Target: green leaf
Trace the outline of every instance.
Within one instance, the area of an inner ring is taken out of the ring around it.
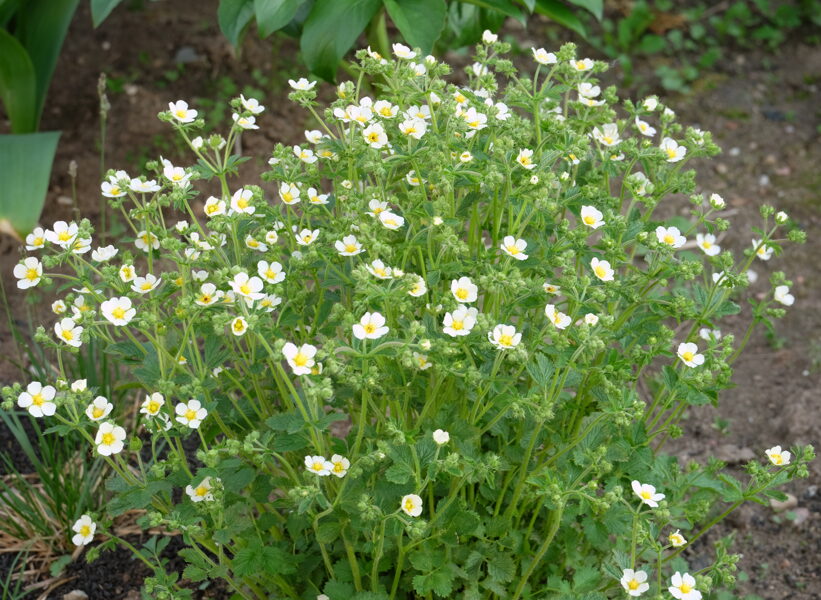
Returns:
[[[0,97],[11,122],[11,133],[24,133],[35,132],[37,125],[37,118],[35,110],[36,78],[33,65],[28,53],[18,40],[4,30],[0,29]]]
[[[429,54],[445,26],[447,8],[444,0],[384,0],[385,6],[390,17],[405,39],[411,46],[421,48],[423,53]]]
[[[385,478],[392,483],[401,484],[409,483],[414,476],[414,472],[412,466],[406,463],[395,463],[385,471]]]
[[[417,575],[413,577],[413,582],[414,590],[420,595],[425,595],[431,592],[440,597],[447,597],[453,592],[453,581],[454,577],[449,566],[447,566],[428,574]]]
[[[234,47],[238,47],[240,43],[240,39],[246,27],[254,15],[254,4],[252,0],[220,0],[218,11],[218,21],[221,31]]]
[[[29,233],[37,223],[45,200],[52,164],[60,132],[42,132],[19,135],[0,135],[0,215],[0,229],[9,226],[20,235]]]
[[[550,382],[554,369],[554,365],[544,354],[536,353],[533,361],[527,364],[527,368],[528,372],[534,380],[541,387],[546,387]]]
[[[567,0],[572,4],[583,8],[595,16],[597,20],[601,21],[603,14],[603,0]]]
[[[317,0],[314,5],[304,25],[300,46],[305,60],[311,71],[326,80],[333,82],[338,64],[357,39],[381,5],[381,0],[350,0],[343,2],[336,0]]]
[[[96,29],[123,0],[91,0],[92,23]]]
[[[280,548],[272,546],[263,546],[261,542],[255,541],[249,546],[238,551],[234,556],[232,563],[235,576],[244,577],[264,573],[273,575],[289,573],[296,569],[293,563],[293,557]]]
[[[515,575],[516,569],[516,563],[509,554],[496,554],[491,557],[487,564],[489,576],[494,580],[499,582],[506,583],[512,581]]]
[[[557,23],[573,31],[586,38],[587,34],[585,27],[572,10],[558,0],[537,0],[536,12],[548,17]]]
[[[254,0],[254,10],[259,31],[262,37],[266,37],[288,24],[294,17],[303,0]]]

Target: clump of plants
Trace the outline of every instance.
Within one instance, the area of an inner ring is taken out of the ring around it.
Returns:
[[[274,148],[261,186],[237,181],[236,138],[253,132],[263,108],[255,99],[237,98],[229,134],[203,137],[197,111],[180,100],[159,115],[185,140],[197,162],[188,168],[158,161],[140,178],[112,171],[100,189],[132,231],[117,245],[95,248],[91,223],[56,223],[29,236],[31,255],[14,270],[20,287],[65,283],[55,322],[36,335],[60,357],[93,340],[130,371],[139,393],[129,417],[111,422],[109,402],[58,382],[25,382],[3,390],[7,410],[14,404],[49,422],[57,435],[75,432],[114,469],[106,512],[79,516],[72,533],[89,560],[123,541],[111,530],[112,519],[128,510],[144,510],[139,524],[183,536],[184,573],[166,572],[157,537],[134,553],[155,571],[145,590],[157,598],[190,598],[192,585],[220,579],[239,597],[379,600],[421,598],[603,598],[647,595],[692,600],[732,582],[736,559],[722,542],[709,548],[701,538],[744,501],[767,502],[792,478],[806,476],[811,447],[762,449],[741,480],[725,473],[721,462],[680,464],[663,450],[666,441],[681,434],[687,407],[715,402],[731,384],[732,366],[755,327],[780,316],[793,299],[783,272],[772,276],[773,292],[744,306],[750,329],[740,338],[719,331],[722,318],[739,313],[753,260],[776,260],[785,241],[804,241],[785,214],[763,206],[762,225],[741,257],[720,247],[722,198],[698,193],[689,161],[718,153],[709,133],[683,126],[657,98],[619,101],[616,88],[601,89],[595,77],[606,65],[577,55],[571,43],[554,53],[534,48],[535,73],[518,72],[504,55],[509,47],[487,31],[462,86],[447,82],[450,66],[397,43],[390,58],[360,50],[356,81],[343,82],[331,106],[320,105],[313,81],[292,81],[290,98],[317,119],[301,146]],[[689,197],[691,224],[681,231],[655,217],[659,204]],[[696,571],[682,553],[693,544],[709,565]],[[362,94],[365,79],[373,81],[374,97]]]

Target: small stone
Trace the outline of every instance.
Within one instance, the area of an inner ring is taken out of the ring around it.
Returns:
[[[770,180],[769,176],[765,174],[760,176],[758,182],[760,187],[766,187],[770,185]]]
[[[124,87],[125,94],[129,96],[133,96],[137,94],[139,90],[138,86],[133,84],[126,84]]]
[[[74,204],[73,199],[69,196],[64,195],[60,195],[57,199],[57,203],[64,206],[70,206]]]
[[[102,42],[101,46],[103,50],[107,52],[108,51],[111,49],[111,45],[110,41],[106,40]]]
[[[195,63],[201,61],[203,57],[191,46],[181,46],[175,54],[174,59],[175,64],[182,64]]]
[[[733,147],[728,151],[729,156],[736,157],[740,155],[741,151],[739,147]]]
[[[805,497],[809,498],[813,498],[817,495],[818,491],[818,486],[816,485],[809,485],[805,493]]]
[[[796,497],[791,494],[787,494],[787,498],[783,501],[778,501],[774,499],[770,499],[770,504],[773,509],[776,513],[779,513],[796,508],[798,505],[798,501]]]
[[[798,527],[802,527],[807,521],[810,517],[810,512],[808,508],[804,507],[798,507],[793,511],[794,517],[792,521],[793,526]]]
[[[728,172],[728,168],[725,164],[721,163],[716,163],[715,168],[716,172],[722,175],[727,174]]]
[[[88,600],[88,596],[86,592],[82,590],[76,589],[63,595],[62,598],[64,600]]]

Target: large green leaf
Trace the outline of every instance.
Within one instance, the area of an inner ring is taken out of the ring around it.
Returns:
[[[312,72],[329,81],[334,81],[338,64],[357,39],[381,5],[381,0],[316,0],[312,10],[305,22],[300,42],[301,49],[305,60]]]
[[[299,7],[303,0],[254,0],[254,9],[258,28],[261,35],[265,37],[287,25],[294,17]]]
[[[0,214],[0,229],[7,231],[11,229],[21,235],[29,233],[37,223],[44,203],[49,181],[52,164],[60,132],[41,132],[18,135],[0,135]]]
[[[25,9],[17,12],[17,20],[16,37],[27,51],[33,64],[36,80],[36,99],[35,112],[38,123],[58,57],[69,26],[80,0],[31,0],[25,4]]]
[[[123,0],[91,0],[91,11],[93,24],[96,29],[108,16],[116,6],[118,6]]]
[[[422,52],[426,54],[430,53],[434,44],[439,37],[444,27],[447,13],[447,7],[444,0],[384,0],[384,4],[389,15],[405,39],[411,46],[421,48]]]
[[[577,33],[583,37],[587,36],[586,30],[583,24],[570,8],[558,0],[537,0],[536,8],[536,12],[546,16],[557,23]]]
[[[5,30],[0,29],[0,97],[11,122],[11,132],[17,133],[35,132],[37,120],[35,110],[36,78],[33,65],[27,52],[19,42]]]
[[[218,11],[218,21],[221,31],[234,47],[239,46],[241,37],[244,30],[254,15],[254,4],[253,0],[220,0]]]
[[[603,8],[604,0],[567,0],[572,4],[585,9],[595,16],[597,20],[601,21],[603,14]]]

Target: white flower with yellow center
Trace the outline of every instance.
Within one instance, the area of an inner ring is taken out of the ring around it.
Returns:
[[[191,501],[196,503],[205,501],[209,502],[214,500],[213,491],[214,484],[212,482],[212,477],[206,476],[196,485],[189,484],[184,490],[191,500]],[[215,478],[214,481],[219,482],[219,478]]]
[[[85,254],[91,250],[91,245],[92,241],[91,237],[85,238],[77,237],[71,247],[71,251],[75,254]]]
[[[461,153],[458,157],[460,162],[464,164],[471,162],[473,159],[473,155],[468,151],[466,151]]]
[[[181,424],[193,429],[197,429],[208,414],[208,410],[202,407],[200,400],[191,399],[186,403],[180,402],[175,407],[176,421]]]
[[[427,124],[424,120],[413,118],[415,119],[408,119],[400,123],[398,127],[401,133],[418,140],[422,138],[426,132],[427,128]]]
[[[423,512],[423,502],[421,496],[414,494],[408,494],[403,497],[400,504],[401,510],[411,517],[418,517]]]
[[[365,141],[371,148],[380,149],[388,145],[388,138],[383,126],[379,123],[374,123],[369,125],[363,130],[362,134]]]
[[[285,273],[281,264],[276,261],[269,262],[262,260],[257,263],[257,272],[262,279],[269,283],[274,284],[281,282],[285,279]]]
[[[638,129],[639,133],[650,138],[656,134],[656,129],[654,128],[646,122],[636,117],[635,122],[636,128]]]
[[[414,275],[415,279],[413,285],[409,291],[408,289],[408,294],[414,297],[419,297],[427,293],[427,286],[424,278],[418,275]]]
[[[765,454],[773,465],[778,466],[785,466],[790,464],[792,454],[788,451],[781,449],[781,446],[775,446],[765,451]]]
[[[790,292],[789,286],[784,285],[780,285],[775,288],[774,293],[774,299],[778,302],[786,306],[792,306],[795,300],[794,296]]]
[[[284,182],[280,184],[279,191],[279,195],[284,204],[291,205],[296,204],[300,202],[300,191],[296,184]]]
[[[658,226],[655,231],[657,239],[661,243],[676,249],[682,247],[686,242],[686,238],[681,233],[677,227],[671,227],[667,228],[662,226]]]
[[[306,375],[311,373],[311,369],[315,364],[315,357],[317,350],[315,346],[308,344],[304,344],[299,347],[289,341],[283,347],[282,352],[295,375]]]
[[[101,303],[100,307],[103,315],[109,322],[116,326],[122,326],[126,325],[133,319],[136,314],[136,309],[132,307],[132,301],[127,297],[115,297]]]
[[[599,210],[592,206],[585,205],[582,206],[580,214],[582,223],[586,226],[595,230],[604,225],[603,215]]]
[[[84,546],[90,543],[93,539],[96,532],[96,524],[89,515],[83,514],[72,526],[72,530],[74,534],[72,537],[72,543],[76,546]]]
[[[671,138],[667,137],[662,140],[659,148],[665,153],[667,162],[680,162],[685,156],[688,149],[684,146],[679,144]]]
[[[303,77],[294,82],[293,78],[288,80],[289,86],[293,89],[299,91],[307,91],[312,89],[316,86],[316,81],[310,81]]]
[[[329,203],[328,200],[329,194],[323,194],[313,187],[309,187],[307,191],[307,196],[310,203],[316,205],[324,205]]]
[[[680,532],[680,530],[676,530],[675,532],[669,534],[668,540],[673,547],[679,547],[683,546],[688,542],[685,538]]]
[[[334,465],[323,456],[317,455],[313,456],[309,455],[304,458],[304,463],[307,471],[321,477],[328,476],[333,472]]]
[[[160,191],[161,187],[155,180],[143,180],[139,178],[133,178],[129,184],[129,189],[137,193],[154,193]]]
[[[200,286],[199,295],[195,298],[195,303],[200,306],[209,306],[215,303],[221,299],[223,295],[222,291],[217,290],[216,286],[212,283],[205,283]]]
[[[471,107],[461,115],[470,130],[475,131],[481,130],[487,127],[487,115],[483,113],[478,112],[475,108]]]
[[[368,206],[370,210],[365,213],[373,217],[378,217],[382,212],[389,211],[389,206],[387,202],[381,201],[373,197],[369,202]]]
[[[373,111],[378,115],[383,118],[391,119],[395,117],[398,113],[399,107],[396,105],[392,105],[389,101],[383,100],[379,100],[374,103],[373,107]]]
[[[307,164],[313,164],[317,162],[318,158],[314,153],[312,149],[308,148],[304,149],[297,145],[293,146],[293,152],[296,157],[303,162]]]
[[[445,445],[450,442],[450,437],[448,432],[441,429],[437,429],[433,432],[432,437],[435,443],[440,446]]]
[[[754,251],[759,259],[766,261],[770,260],[774,253],[774,249],[769,245],[761,240],[753,239],[752,244]]]
[[[252,202],[253,192],[247,189],[242,188],[233,193],[230,203],[230,210],[229,214],[243,214],[252,215],[255,211],[255,207]]]
[[[478,314],[478,309],[471,307],[469,308],[462,305],[457,308],[453,311],[445,314],[443,322],[443,332],[452,337],[465,336],[469,334],[476,323],[476,318]]]
[[[451,292],[456,300],[461,303],[471,303],[476,301],[478,296],[478,287],[473,283],[469,277],[464,276],[458,279],[452,280],[451,285]]]
[[[140,294],[146,294],[157,288],[161,284],[161,279],[150,273],[142,277],[135,277],[130,288],[134,291]]]
[[[386,321],[383,315],[377,312],[366,312],[361,318],[359,323],[353,325],[353,336],[360,340],[369,339],[377,339],[382,337],[388,333],[389,327],[385,326]]]
[[[657,493],[655,487],[649,484],[641,484],[638,480],[633,480],[631,483],[632,490],[639,498],[643,503],[653,508],[658,507],[658,503],[665,498],[665,494]]]
[[[160,392],[156,392],[145,396],[145,399],[141,405],[139,413],[144,414],[147,418],[151,418],[157,416],[165,402],[164,396]]]
[[[307,141],[312,144],[318,144],[323,138],[323,133],[319,130],[305,130],[304,134]]]
[[[711,234],[699,234],[696,235],[696,242],[698,247],[708,256],[714,256],[720,253],[721,250],[720,246],[716,243],[716,237]]]
[[[101,183],[101,193],[104,197],[115,198],[126,196],[127,192],[116,180],[112,181],[106,181]]]
[[[55,414],[56,410],[56,405],[53,401],[56,394],[56,389],[52,386],[44,386],[39,382],[30,382],[25,391],[20,393],[18,397],[17,404],[20,408],[26,409],[32,416],[39,418],[45,416],[51,416]]]
[[[72,318],[76,321],[81,320],[85,314],[92,310],[92,306],[85,301],[85,297],[82,295],[77,296],[72,304]]]
[[[269,294],[260,299],[257,303],[257,307],[263,310],[268,313],[273,311],[276,307],[282,303],[282,298],[273,294]]]
[[[596,277],[602,281],[614,281],[614,272],[609,262],[605,260],[601,260],[596,257],[594,257],[591,261],[590,265]]]
[[[232,334],[238,337],[243,335],[247,332],[248,328],[248,324],[246,319],[242,316],[238,316],[233,319],[230,323],[230,327]],[[265,296],[263,293],[263,299]]]
[[[578,84],[577,89],[579,96],[586,98],[595,98],[599,96],[601,91],[600,87],[589,82],[583,82]]]
[[[226,202],[211,195],[206,201],[204,208],[205,215],[210,218],[217,216],[224,215],[226,212]]]
[[[532,159],[533,155],[533,150],[527,149],[521,149],[516,157],[516,161],[518,164],[526,169],[531,170],[535,168],[537,164],[534,164]]]
[[[545,308],[545,315],[556,328],[561,329],[567,328],[571,322],[571,318],[567,315],[557,310],[553,304],[547,304]]]
[[[51,304],[51,308],[54,313],[58,315],[61,315],[65,313],[67,309],[67,307],[64,301],[59,299]]]
[[[488,332],[488,339],[493,346],[501,350],[512,349],[519,345],[521,341],[521,333],[517,333],[514,325],[497,324],[492,331]]]
[[[524,253],[528,243],[522,239],[517,239],[512,236],[506,236],[503,240],[501,247],[503,251],[514,259],[522,261],[527,259],[528,255]]]
[[[381,224],[388,229],[392,230],[396,230],[402,227],[405,221],[404,218],[390,211],[384,211],[380,213],[378,217]]]
[[[98,262],[105,262],[117,255],[118,249],[111,245],[103,247],[99,247],[92,252],[92,259]]]
[[[54,328],[56,337],[65,343],[70,346],[79,348],[82,344],[82,335],[84,328],[80,326],[77,326],[74,320],[69,318],[64,318],[55,324]]]
[[[376,259],[370,265],[366,265],[366,269],[374,276],[384,280],[393,278],[393,272],[392,268],[385,265],[382,260]]]
[[[96,434],[95,442],[97,453],[102,456],[109,456],[120,453],[124,447],[124,441],[126,437],[125,429],[111,422],[107,422],[101,424]]]
[[[26,245],[26,249],[30,251],[42,249],[45,245],[46,237],[46,233],[44,229],[40,227],[36,227],[32,232],[27,235],[25,239]]]
[[[342,256],[356,256],[364,251],[360,241],[359,243],[354,235],[349,235],[340,240],[336,240],[334,246],[338,253]]]
[[[307,246],[313,243],[318,237],[320,233],[318,229],[312,230],[307,229],[303,229],[298,232],[294,231],[294,237],[297,244],[303,246]]]
[[[610,123],[608,124],[604,124],[601,128],[595,127],[593,130],[592,135],[595,140],[604,145],[609,147],[617,145],[622,141],[619,135],[618,126],[616,123]]]
[[[43,270],[41,262],[35,257],[27,257],[20,263],[15,266],[13,270],[14,276],[18,279],[17,286],[20,289],[28,289],[36,286],[40,281],[42,276]]]
[[[392,51],[396,57],[408,60],[412,59],[416,57],[416,53],[406,46],[400,43],[393,43],[392,46]]]
[[[54,223],[52,230],[45,231],[46,240],[63,248],[68,248],[72,247],[77,236],[78,232],[78,226],[75,222],[67,223],[64,221],[58,221]]]
[[[413,119],[426,120],[431,120],[431,111],[429,105],[413,105],[403,112],[404,117],[409,120]]]
[[[692,368],[703,365],[705,359],[703,355],[698,353],[698,346],[694,343],[680,343],[677,349],[677,354],[684,364]]]
[[[263,284],[262,280],[258,277],[254,276],[249,276],[247,272],[241,271],[235,275],[229,284],[235,294],[253,300],[257,300],[263,297],[264,293],[262,292]]]
[[[543,288],[545,292],[550,294],[555,295],[559,294],[561,287],[557,285],[548,282],[543,283]]]
[[[153,233],[145,231],[138,232],[134,243],[137,248],[147,253],[153,250],[159,249],[160,245],[158,237]]]
[[[163,170],[163,176],[173,185],[183,187],[187,185],[191,176],[191,173],[187,173],[183,167],[176,167],[167,160]]]
[[[570,61],[570,65],[577,71],[584,72],[592,69],[594,65],[594,61],[589,58],[584,58]]]
[[[629,596],[636,597],[641,596],[644,592],[648,591],[650,586],[647,582],[648,575],[645,571],[641,570],[624,569],[620,583]]]
[[[696,582],[694,577],[687,573],[682,574],[678,571],[671,577],[671,586],[667,589],[676,600],[701,600],[702,596],[701,592],[695,589]]]
[[[407,173],[405,178],[408,184],[415,187],[420,185],[425,181],[416,174],[415,170],[412,170]]]
[[[245,246],[250,249],[259,252],[267,252],[268,246],[255,238],[251,234],[247,234],[244,240]]]
[[[243,116],[236,113],[232,113],[232,118],[234,122],[240,129],[247,130],[252,130],[259,129],[259,127],[256,123],[256,118],[253,116]]]
[[[99,421],[108,416],[114,407],[104,396],[97,396],[86,408],[85,413],[88,418],[93,421]]]
[[[259,114],[265,110],[265,107],[261,105],[257,99],[253,98],[246,98],[241,94],[240,99],[241,104],[245,110],[255,115]]]
[[[331,474],[339,478],[345,477],[350,467],[350,461],[342,455],[334,454],[330,460],[332,467],[330,470]]]
[[[418,369],[422,371],[426,370],[432,367],[433,363],[429,359],[427,355],[416,352],[413,352],[412,355],[415,363]]]
[[[557,59],[554,53],[547,52],[544,48],[532,48],[532,52],[534,60],[538,63],[542,65],[551,65],[557,63]]]
[[[192,123],[196,118],[198,113],[195,109],[190,109],[188,103],[182,99],[175,102],[169,102],[169,110],[172,117],[181,123]]]
[[[270,230],[265,233],[264,238],[267,244],[272,245],[276,244],[279,238],[278,232],[275,230]]]

